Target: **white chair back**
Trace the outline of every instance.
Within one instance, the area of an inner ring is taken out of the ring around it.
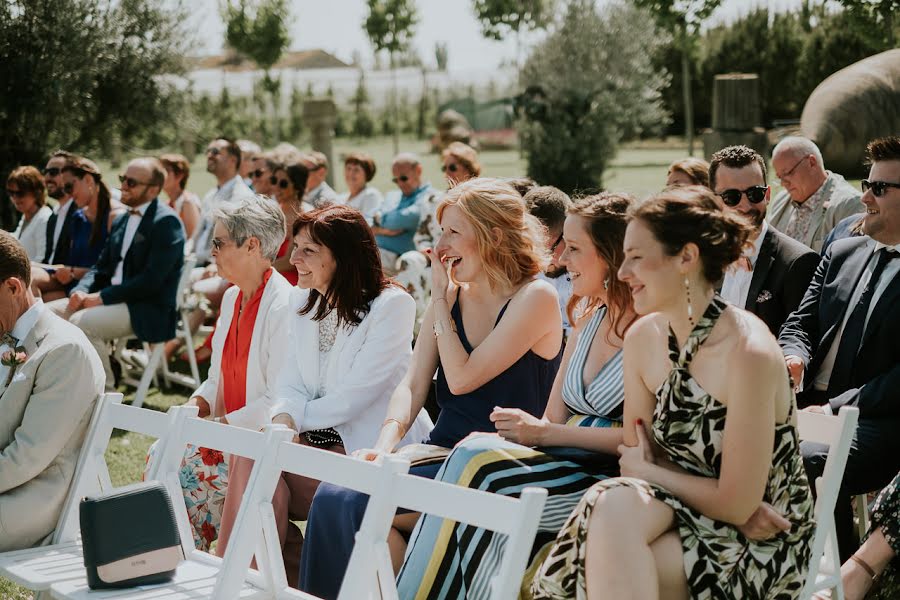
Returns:
[[[811,483],[817,491],[815,514],[816,525],[807,580],[800,596],[804,600],[811,597],[813,593],[827,589],[835,590],[838,599],[843,599],[840,571],[841,564],[838,550],[834,516],[834,512],[851,444],[856,428],[859,412],[857,408],[844,406],[836,416],[802,411],[798,412],[798,432],[801,440],[825,444],[829,447],[823,474],[817,481]]]

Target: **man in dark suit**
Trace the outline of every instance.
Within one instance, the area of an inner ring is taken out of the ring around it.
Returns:
[[[765,162],[761,155],[746,146],[731,146],[714,153],[710,165],[710,186],[717,196],[724,210],[732,210],[746,216],[756,228],[752,243],[738,262],[727,271],[722,286],[721,295],[732,304],[755,314],[764,321],[776,337],[788,315],[798,307],[819,261],[819,255],[809,248],[767,225],[765,217],[771,190],[767,184]]]
[[[70,245],[70,224],[76,208],[70,192],[65,191],[62,174],[62,169],[74,159],[74,155],[64,150],[57,150],[51,154],[43,171],[45,184],[49,196],[57,200],[59,204],[57,208],[48,220],[46,231],[46,251],[45,256],[32,258],[46,264],[66,264]]]
[[[829,247],[798,310],[789,317],[779,338],[793,380],[804,385],[797,401],[817,412],[836,412],[843,406],[857,406],[860,412],[857,430],[852,443],[835,514],[839,546],[843,560],[849,557],[858,545],[853,529],[850,503],[852,496],[876,490],[890,482],[900,469],[900,315],[900,303],[900,136],[871,141],[867,149],[872,164],[869,179],[863,181],[865,213],[862,226],[865,236],[838,240]],[[823,473],[828,447],[804,442],[801,449],[811,482]]]
[[[174,337],[177,320],[176,299],[183,260],[185,237],[183,226],[174,211],[157,199],[165,178],[165,170],[155,158],[140,158],[131,161],[121,179],[123,203],[130,209],[115,220],[107,242],[96,264],[80,281],[68,298],[49,303],[50,308],[83,330],[103,360],[107,388],[113,387],[113,378],[110,366],[108,341],[132,335],[145,342],[154,343],[164,342]]]

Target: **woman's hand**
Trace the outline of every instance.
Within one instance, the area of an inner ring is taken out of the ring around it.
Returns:
[[[62,285],[67,285],[74,280],[74,273],[72,268],[63,266],[55,271],[53,275],[56,280]]]
[[[371,462],[380,462],[380,459],[391,453],[376,449],[364,448],[366,449],[359,449],[353,452],[351,456],[359,460]]]
[[[300,438],[297,427],[292,417],[287,413],[280,413],[272,418],[272,423],[278,425],[283,425],[296,432],[292,440],[293,443],[299,443]]]
[[[541,446],[543,437],[547,429],[548,423],[520,409],[495,407],[490,417],[501,437],[509,441],[528,446]]]
[[[768,503],[762,502],[747,522],[736,528],[748,539],[760,541],[769,539],[782,532],[788,532],[791,528],[791,523],[779,513]]]
[[[648,439],[641,418],[634,421],[635,432],[638,442],[637,446],[630,447],[623,444],[618,446],[620,470],[622,476],[638,478],[650,482],[649,476],[655,463],[650,443]]]
[[[432,268],[431,270],[432,278],[432,300],[443,299],[447,299],[454,286],[450,277],[450,272],[452,268],[451,264],[441,262],[433,249],[426,249],[425,254],[430,260]]]

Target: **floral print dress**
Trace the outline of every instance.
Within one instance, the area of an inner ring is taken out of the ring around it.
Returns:
[[[698,599],[793,599],[800,595],[806,576],[814,527],[812,498],[800,455],[793,406],[786,423],[775,424],[774,456],[763,499],[791,521],[791,529],[767,540],[757,541],[746,538],[732,525],[712,519],[691,508],[660,486],[632,478],[609,479],[593,485],[571,515],[558,536],[554,547],[537,572],[530,587],[535,599],[586,598],[585,557],[587,531],[592,512],[602,491],[616,487],[628,486],[664,502],[674,510],[677,528],[682,541],[684,568],[691,597]],[[709,335],[727,303],[717,295],[681,349],[671,330],[669,336],[669,354],[674,367],[658,391],[652,429],[653,438],[674,463],[693,474],[706,477],[718,477],[721,469],[722,443],[727,408],[703,390],[689,372],[690,362]]]

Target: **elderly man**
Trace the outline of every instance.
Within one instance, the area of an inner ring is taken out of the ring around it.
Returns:
[[[179,279],[183,263],[185,238],[183,227],[177,214],[157,198],[165,181],[165,169],[156,158],[140,158],[131,160],[122,179],[122,202],[130,209],[115,220],[106,243],[95,266],[82,278],[69,297],[49,303],[48,307],[82,329],[100,356],[106,375],[106,387],[112,390],[114,379],[110,365],[108,344],[112,340],[133,335],[144,342],[155,343],[164,342],[174,337],[177,320],[176,299]]]
[[[709,169],[710,185],[725,210],[731,210],[748,217],[756,229],[751,247],[746,250],[743,257],[726,271],[721,290],[722,297],[734,305],[754,313],[766,323],[773,334],[777,335],[787,316],[797,308],[819,262],[819,255],[809,248],[768,226],[765,219],[771,189],[766,182],[766,168],[764,159],[755,151],[745,146],[730,146],[713,154]]]
[[[191,241],[199,266],[209,262],[211,248],[213,221],[211,216],[213,211],[224,204],[240,202],[253,196],[253,192],[244,182],[239,173],[241,162],[241,150],[233,140],[222,137],[212,141],[206,149],[207,171],[216,177],[217,187],[209,190],[203,199],[201,207],[201,222],[197,227]]]
[[[860,200],[861,193],[848,184],[841,175],[825,170],[821,152],[811,140],[802,137],[790,136],[778,143],[773,151],[772,166],[785,189],[773,200],[768,212],[768,223],[778,230],[818,252],[822,249],[825,238],[841,220],[851,215],[863,212],[864,208]]]
[[[326,180],[328,169],[328,164],[327,157],[322,153],[317,151],[313,151],[302,156],[301,160],[309,171],[305,194],[302,200],[315,208],[318,208],[337,202],[337,193],[329,185]]]
[[[376,214],[372,229],[381,253],[383,267],[391,274],[396,273],[396,262],[398,257],[404,253],[415,249],[414,236],[419,226],[422,209],[422,200],[431,193],[431,184],[422,182],[422,166],[419,157],[410,153],[400,153],[394,159],[392,165],[392,181],[399,189],[399,195],[395,192],[386,196],[380,214]]]
[[[69,489],[94,404],[103,390],[104,376],[100,359],[83,333],[48,310],[30,291],[30,261],[24,249],[8,232],[0,232],[0,330],[3,334],[0,350],[3,359],[0,368],[0,516],[0,552],[36,546],[44,542],[53,531]]]
[[[865,235],[838,240],[829,247],[799,308],[787,320],[779,338],[793,380],[804,388],[797,401],[802,405],[810,405],[808,410],[836,412],[844,405],[859,408],[859,421],[852,441],[835,512],[838,542],[843,561],[856,549],[850,503],[852,496],[879,489],[891,481],[900,468],[900,354],[897,349],[900,336],[900,203],[900,137],[895,136],[872,141],[867,149],[872,164],[868,181],[864,180],[862,201],[867,209],[861,226]],[[804,443],[801,448],[811,482],[823,473],[828,448],[817,444]]]

